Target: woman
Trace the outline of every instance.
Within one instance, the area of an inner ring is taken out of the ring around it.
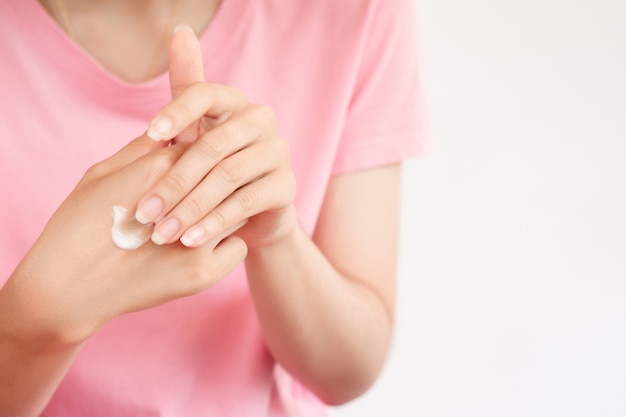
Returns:
[[[7,143],[0,157],[0,189],[3,195],[0,278],[4,283],[0,295],[0,416],[202,416],[324,416],[324,404],[342,404],[362,394],[376,379],[387,353],[393,326],[395,268],[401,160],[422,152],[409,0],[315,1],[229,0],[77,1],[0,0],[0,60],[2,64],[0,132]],[[112,238],[112,207],[123,206],[142,224],[152,225],[151,240],[135,250],[117,248]]]

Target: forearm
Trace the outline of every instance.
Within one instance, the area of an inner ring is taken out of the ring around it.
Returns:
[[[333,267],[317,247],[300,229],[296,229],[289,237],[270,247],[250,250],[246,263],[249,279],[249,283],[268,347],[276,358],[284,367],[308,386],[324,401],[331,404],[339,404],[350,400],[362,393],[373,383],[383,364],[387,353],[392,331],[392,313],[377,292],[358,280],[342,274]]]
[[[50,338],[38,338],[31,334],[27,336],[22,331],[28,318],[19,313],[10,297],[7,287],[0,289],[0,387],[0,415],[15,417],[31,417],[38,416],[43,410],[70,367],[80,348],[81,344],[71,344],[57,343]]]

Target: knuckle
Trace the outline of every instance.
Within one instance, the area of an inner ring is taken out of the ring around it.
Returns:
[[[172,165],[174,161],[171,152],[166,152],[167,148],[164,149],[149,155],[148,157],[149,161],[149,164],[157,167],[162,170],[165,169],[169,169]]]
[[[232,161],[232,158],[221,162],[215,169],[217,174],[221,180],[228,184],[235,185],[239,184],[242,180],[243,176],[243,167],[238,162]]]
[[[163,178],[163,185],[165,189],[172,193],[177,194],[181,194],[186,193],[189,189],[189,184],[187,180],[183,174],[179,172],[174,171],[171,172]]]
[[[213,83],[202,81],[197,81],[192,83],[190,87],[196,89],[200,90],[203,94],[210,95],[215,95],[216,91],[216,85]]]
[[[282,158],[289,157],[290,153],[290,150],[287,142],[281,138],[277,136],[275,140],[271,141],[271,145],[273,153],[278,156]]]
[[[286,190],[288,190],[288,193],[289,197],[291,203],[295,198],[297,187],[297,180],[294,172],[290,169],[288,169],[286,175]]]
[[[192,87],[198,90],[200,94],[209,98],[209,103],[215,103],[219,94],[219,85],[214,83],[200,81],[192,83]]]
[[[193,112],[189,106],[185,103],[180,101],[174,101],[170,103],[168,114],[175,119],[173,120],[182,119],[188,119],[193,116]]]
[[[224,230],[222,229],[226,228],[228,222],[226,217],[221,211],[215,210],[212,214],[213,221],[215,222],[218,227],[219,230]]]
[[[221,140],[214,135],[205,135],[198,140],[194,146],[197,148],[197,151],[207,158],[213,160],[220,159],[225,152],[226,147],[225,141]]]
[[[228,86],[227,89],[228,93],[236,97],[237,102],[238,101],[247,103],[248,101],[246,96],[241,89],[238,88],[233,86]]]
[[[285,172],[280,180],[280,185],[281,193],[277,197],[275,203],[276,206],[281,207],[287,206],[293,202],[295,198],[296,194],[296,184],[295,175],[290,172]]]
[[[273,177],[267,185],[273,189],[281,190],[277,193],[274,202],[275,206],[282,207],[291,204],[295,199],[297,190],[296,177],[294,173],[289,169],[276,170]]]
[[[231,123],[224,123],[220,125],[219,130],[219,137],[224,138],[224,145],[229,142],[231,142],[241,133],[240,130],[241,128],[237,122]]]
[[[190,83],[188,88],[193,89],[206,89],[206,88],[211,86],[211,83],[210,83],[203,81],[194,81]]]
[[[252,109],[259,119],[269,126],[273,126],[276,122],[277,117],[275,111],[269,106],[265,104],[252,104]]]
[[[207,205],[200,195],[189,195],[184,201],[181,207],[181,211],[184,211],[183,216],[194,219],[198,219],[206,214],[208,210]]]
[[[236,205],[240,213],[249,213],[253,211],[258,202],[260,198],[258,193],[250,191],[245,190],[240,192],[236,194],[235,199]]]
[[[83,177],[84,180],[89,181],[101,178],[101,177],[105,176],[108,171],[108,169],[106,161],[102,161],[93,165],[87,169]]]
[[[290,150],[288,145],[285,141],[278,137],[276,139],[263,142],[264,149],[263,152],[267,159],[271,164],[271,171],[280,170],[291,171]]]
[[[145,164],[148,176],[151,182],[155,181],[163,176],[173,165],[174,161],[170,153],[162,152],[156,152],[152,154],[146,159]]]

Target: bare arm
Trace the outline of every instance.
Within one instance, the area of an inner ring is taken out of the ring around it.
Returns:
[[[331,179],[314,238],[310,240],[298,227],[294,205],[295,183],[286,142],[278,135],[274,114],[268,107],[250,103],[243,93],[231,87],[203,82],[197,70],[195,75],[187,74],[190,68],[201,68],[202,60],[194,33],[181,30],[178,37],[191,65],[170,72],[171,90],[182,92],[150,122],[148,133],[155,140],[191,141],[189,148],[169,171],[140,199],[136,216],[141,222],[155,222],[153,242],[166,245],[179,241],[192,248],[201,247],[207,239],[235,224],[246,223],[236,234],[247,243],[249,255],[246,262],[251,289],[269,347],[280,362],[328,403],[339,404],[357,396],[370,386],[379,372],[387,352],[392,326],[398,211],[399,165],[339,176]]]
[[[121,250],[113,245],[111,239],[111,206],[120,204],[128,208],[135,207],[139,196],[177,161],[187,148],[186,143],[165,147],[165,143],[157,143],[143,136],[133,141],[114,156],[93,166],[53,216],[36,243],[0,290],[0,416],[15,417],[32,417],[40,414],[69,369],[83,342],[109,320],[127,312],[141,310],[208,288],[242,261],[246,251],[244,242],[234,237],[223,238],[231,234],[240,224],[213,236],[203,247],[191,250],[179,244],[159,246],[149,243],[134,251]],[[189,67],[186,63],[189,46],[184,36],[173,34],[170,65],[179,78],[195,78],[202,67]],[[176,97],[180,92],[173,89],[172,96]]]
[[[15,318],[14,312],[4,311],[7,306],[6,302],[0,301],[0,316],[3,320],[0,324],[0,386],[0,414],[4,416],[19,417],[33,417],[39,415],[60,383],[73,361],[80,348],[80,343],[64,345],[44,341],[20,340],[5,320]]]
[[[183,144],[156,149],[160,146],[145,136],[137,139],[113,157],[93,167],[51,218],[39,238],[0,291],[0,416],[15,417],[33,417],[40,414],[70,367],[83,342],[113,318],[126,313],[146,309],[177,298],[197,293],[211,286],[243,260],[247,251],[244,242],[234,237],[222,238],[233,233],[232,229],[199,248],[189,249],[180,244],[159,246],[149,242],[136,250],[125,250],[114,246],[111,237],[111,207],[117,203],[130,208],[147,186],[166,171],[187,147]]]
[[[331,404],[341,404],[361,394],[372,384],[379,373],[386,357],[393,326],[394,296],[397,246],[400,167],[396,165],[335,177],[331,180],[313,242],[297,227],[288,236],[272,245],[250,250],[246,263],[251,290],[268,345],[274,355],[287,369],[311,388],[324,401]]]

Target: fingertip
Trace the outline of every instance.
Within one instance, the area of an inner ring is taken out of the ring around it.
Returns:
[[[194,82],[204,80],[204,74],[202,60],[202,53],[199,40],[192,28],[186,24],[181,24],[176,26],[172,35],[169,47],[169,64],[170,84],[173,98],[177,97],[187,86]]]
[[[189,248],[192,248],[194,244],[194,242],[185,236],[183,236],[180,238],[180,242],[185,246]]]
[[[163,116],[159,116],[153,120],[150,124],[148,129],[145,134],[154,141],[160,141],[167,140],[171,139],[171,133],[173,126],[172,120],[168,117]]]
[[[138,223],[145,225],[152,223],[152,220],[144,215],[141,211],[137,210],[135,214],[135,218]]]
[[[236,236],[231,235],[222,240],[216,247],[213,252],[229,253],[235,262],[235,264],[241,262],[246,258],[248,253],[248,249],[247,245],[244,240]]]
[[[156,131],[151,127],[150,126],[146,132],[146,136],[150,139],[155,142],[160,142],[168,140],[168,139]]]
[[[135,213],[135,218],[139,223],[144,224],[148,224],[154,222],[156,218],[160,215],[163,210],[164,206],[163,200],[157,196],[153,196],[140,203]]]
[[[160,246],[165,244],[167,243],[167,239],[163,236],[157,232],[153,232],[153,233],[151,236],[151,241],[155,244]]]
[[[191,33],[195,35],[195,33],[189,24],[179,24],[177,25],[176,25],[173,31],[173,33],[176,33],[182,31],[186,31]]]
[[[188,247],[194,247],[199,246],[206,241],[206,232],[204,228],[200,226],[195,226],[184,233],[180,240],[182,244]]]

